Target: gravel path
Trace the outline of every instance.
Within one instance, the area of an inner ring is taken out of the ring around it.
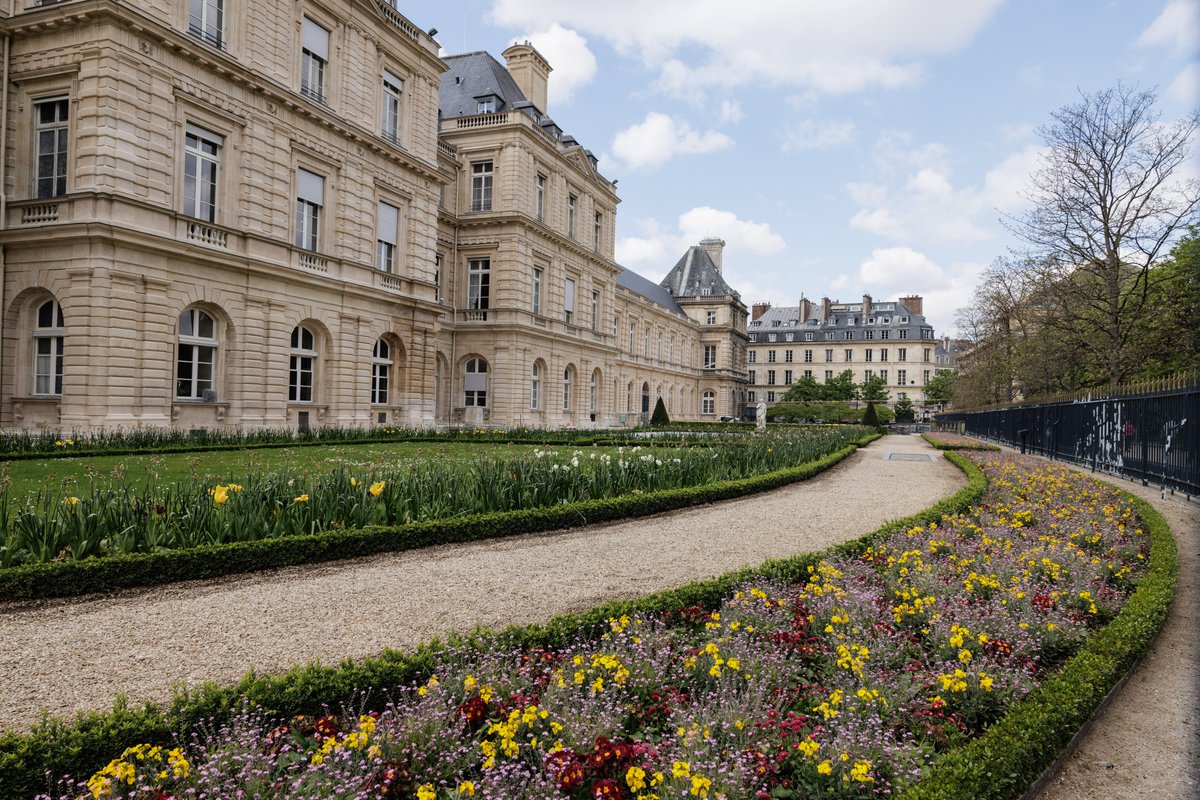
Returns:
[[[192,686],[207,680],[232,683],[251,667],[272,673],[313,660],[328,664],[379,653],[387,646],[406,651],[434,636],[479,625],[538,622],[560,613],[586,609],[606,600],[643,595],[774,558],[815,550],[870,532],[888,520],[911,515],[954,493],[966,482],[961,472],[917,436],[888,436],[813,479],[765,494],[616,524],[415,551],[130,592],[111,597],[0,606],[0,682],[6,707],[0,725],[18,729],[35,721],[42,708],[54,715],[111,707],[115,694],[124,691],[132,702],[169,699],[174,684]]]
[[[1065,759],[1058,774],[1038,796],[1036,800],[1075,800],[1097,798],[1108,800],[1186,800],[1200,796],[1200,587],[1200,499],[1187,500],[1179,492],[1161,499],[1157,487],[1144,487],[1138,482],[1099,476],[1150,502],[1167,520],[1175,534],[1179,552],[1180,575],[1176,595],[1166,623],[1146,657],[1137,666],[1125,686],[1098,715],[1074,752]]]

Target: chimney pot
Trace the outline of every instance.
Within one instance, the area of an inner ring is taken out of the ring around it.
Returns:
[[[752,313],[751,320],[757,320],[765,313],[771,309],[771,303],[756,303],[752,305]]]
[[[515,83],[529,101],[543,114],[547,113],[547,94],[548,76],[552,69],[548,61],[527,41],[520,44],[515,44],[503,51],[502,55],[506,61],[506,66]]]
[[[708,237],[700,241],[700,246],[705,250],[714,264],[719,274],[722,272],[722,260],[723,248],[726,242],[718,237]]]

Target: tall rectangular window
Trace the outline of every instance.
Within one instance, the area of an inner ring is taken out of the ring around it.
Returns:
[[[537,315],[541,315],[541,300],[542,294],[543,272],[542,268],[533,268],[532,303],[531,309],[533,314]]]
[[[401,106],[403,95],[404,81],[390,72],[385,70],[383,74],[382,89],[381,130],[382,136],[392,142],[398,142],[400,137],[401,123]]]
[[[329,58],[330,32],[305,16],[302,27],[301,82],[300,90],[302,94],[320,103],[325,103],[325,73]]]
[[[886,385],[888,377],[888,371],[885,369],[880,371],[880,378]]]
[[[440,253],[435,255],[434,274],[435,302],[441,302],[442,298],[442,275],[443,257]]]
[[[907,361],[907,348],[898,348],[898,360],[902,362]]]
[[[767,385],[776,385],[776,370],[767,370]]]
[[[601,248],[603,220],[603,216],[600,212],[596,212],[594,218],[594,251],[599,252]]]
[[[569,195],[568,200],[568,204],[567,235],[571,238],[575,238],[575,228],[577,201],[576,195]]]
[[[67,171],[67,152],[69,109],[69,100],[64,97],[36,102],[33,107],[36,129],[36,194],[39,199],[66,195]]]
[[[381,201],[378,205],[377,220],[377,254],[376,265],[378,270],[390,273],[395,272],[395,265],[399,225],[399,209],[391,204]]]
[[[706,310],[706,325],[715,325],[717,320],[717,314],[715,310]]]
[[[714,345],[704,345],[704,369],[715,369],[717,365],[717,347]]]
[[[785,370],[784,377],[784,381],[785,385],[791,385],[793,382],[793,370]]]
[[[220,158],[223,142],[223,137],[188,123],[185,130],[184,175],[184,193],[183,214],[215,224],[217,216],[217,198]]]
[[[825,362],[832,362],[834,359],[834,353],[833,349],[825,349]]]
[[[793,363],[794,357],[794,351],[790,349],[785,351],[785,363]]]
[[[757,351],[751,350],[748,353],[748,363],[757,363]]]
[[[931,348],[923,348],[923,362],[929,362],[930,360]]]
[[[596,291],[592,291],[591,296],[591,326],[593,331],[598,331],[599,325],[600,292]]]
[[[634,352],[636,331],[636,323],[631,322],[629,325],[629,332],[628,349],[631,356]]]
[[[930,381],[930,370],[923,370],[923,385],[928,385]]]
[[[492,207],[493,169],[493,162],[489,161],[472,163],[471,204],[471,212],[490,211]]]
[[[189,0],[189,33],[218,48],[223,48],[224,0]]]
[[[295,243],[297,247],[316,251],[319,245],[320,219],[324,201],[324,177],[300,168],[297,172],[296,189],[297,193],[296,216]]]
[[[865,361],[869,363],[873,361],[873,357],[874,351],[869,348],[865,350]]]
[[[812,363],[813,359],[813,350],[804,350],[804,363]]]
[[[535,209],[536,219],[539,221],[544,221],[546,186],[546,176],[541,174],[537,174],[535,184]]]
[[[490,292],[490,259],[469,259],[468,280],[468,291],[467,306],[473,310],[485,310],[489,308]]]
[[[906,385],[907,380],[906,369],[901,369],[897,371],[897,381],[898,385]]]
[[[564,299],[564,318],[567,324],[573,324],[574,311],[575,285],[575,279],[567,278],[565,282]]]
[[[881,348],[880,353],[880,361],[885,363],[888,359],[888,348]]]
[[[852,349],[844,349],[844,362],[851,362],[853,359],[853,353]]]
[[[748,381],[751,385],[756,383],[756,370],[748,370]]]
[[[776,350],[768,350],[768,363],[776,363]]]

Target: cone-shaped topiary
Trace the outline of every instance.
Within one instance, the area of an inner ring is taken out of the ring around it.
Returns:
[[[657,400],[650,422],[652,426],[664,426],[669,425],[670,420],[664,404],[663,400],[660,396]]]
[[[863,416],[862,425],[874,428],[879,427],[880,423],[879,417],[875,407],[874,403],[868,403]]]

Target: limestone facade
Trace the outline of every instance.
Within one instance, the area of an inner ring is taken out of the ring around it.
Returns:
[[[704,299],[724,322],[710,326],[692,298],[666,296],[614,262],[617,196],[614,185],[596,171],[594,157],[544,116],[546,63],[527,45],[505,51],[522,86],[524,106],[449,117],[439,114],[439,91],[455,58],[439,59],[437,43],[386,3],[357,0],[131,0],[66,0],[51,4],[17,4],[0,24],[6,37],[2,135],[4,203],[0,211],[0,427],[72,430],[116,426],[263,427],[468,424],[557,426],[635,424],[661,395],[676,418],[709,418],[733,412],[744,393],[745,308],[735,293]],[[704,342],[718,344],[720,363],[704,368]],[[490,169],[489,203],[480,203],[478,177]]]

